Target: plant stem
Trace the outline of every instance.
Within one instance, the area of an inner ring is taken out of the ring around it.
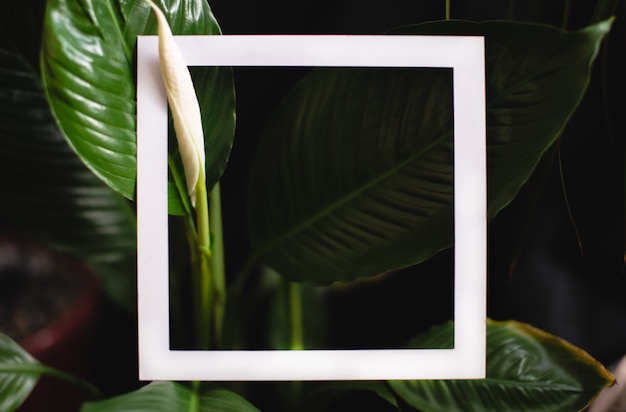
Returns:
[[[289,305],[288,303],[290,322],[290,350],[304,350],[303,312],[301,293],[301,287],[300,283],[287,281]],[[291,390],[292,394],[291,399],[292,405],[300,405],[302,400],[302,381],[293,381],[291,384]]]
[[[290,324],[290,344],[291,350],[300,350],[304,349],[303,326],[302,304],[301,299],[301,291],[300,284],[295,282],[289,282],[288,284],[289,290]]]
[[[445,8],[446,6],[445,13],[445,18],[446,20],[450,20],[450,0],[446,0],[445,3]]]
[[[194,265],[195,287],[196,299],[195,303],[196,307],[197,327],[196,335],[198,340],[196,343],[201,349],[208,349],[211,344],[212,314],[213,286],[211,267],[211,239],[209,225],[208,201],[204,179],[202,176],[196,187],[196,214],[197,244],[190,247],[197,248],[197,260]]]
[[[189,404],[188,412],[197,412],[199,409],[199,399],[198,401],[199,394],[200,382],[198,381],[193,381],[192,383],[191,398]]]
[[[514,14],[515,4],[515,0],[508,0],[508,14],[507,19],[509,20],[513,20]]]
[[[224,254],[223,232],[222,219],[220,186],[218,182],[210,193],[210,218],[212,226],[212,231],[213,239],[211,253],[211,266],[213,278],[213,285],[214,291],[213,296],[214,300],[213,304],[214,316],[214,338],[217,348],[222,347],[223,326],[227,296],[226,290]]]
[[[618,4],[619,6],[619,0],[599,0],[595,8],[593,15],[591,19],[590,24],[594,24],[607,19],[611,17],[616,15]]]
[[[565,2],[561,26],[562,29],[565,30],[568,28],[569,19],[571,10],[571,0],[566,0]]]
[[[197,346],[204,349],[222,346],[223,325],[226,302],[226,289],[221,204],[220,187],[218,182],[210,193],[210,209],[204,179],[197,184],[196,213],[196,245],[191,245],[196,251],[194,259],[194,277]]]

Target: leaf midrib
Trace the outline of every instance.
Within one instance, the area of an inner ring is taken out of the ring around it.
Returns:
[[[269,253],[280,244],[295,236],[300,232],[308,228],[315,222],[331,214],[361,194],[385,180],[394,176],[401,170],[417,160],[423,156],[446,139],[453,135],[450,133],[444,133],[440,138],[436,139],[424,148],[393,167],[367,182],[357,187],[352,191],[323,208],[318,212],[308,218],[303,220],[300,224],[296,224],[292,229],[277,237],[271,242],[258,250],[255,254],[253,260],[256,260]]]
[[[123,31],[121,26],[121,22],[118,15],[115,12],[112,5],[112,0],[108,0],[106,3],[107,10],[111,18],[114,23],[113,25],[115,29],[116,34],[121,45],[124,51],[125,56],[127,60],[128,64],[132,66],[132,55],[127,43],[126,43]]]

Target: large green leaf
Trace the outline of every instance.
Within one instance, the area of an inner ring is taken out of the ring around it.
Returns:
[[[464,412],[468,411],[495,412],[557,412],[582,410],[603,388],[614,384],[614,378],[603,366],[584,351],[559,338],[525,324],[512,321],[506,322],[487,321],[487,378],[480,380],[450,380],[396,381],[390,382],[393,390],[409,404],[425,412]],[[438,327],[411,343],[409,347],[420,348],[447,347],[452,343],[453,323]]]
[[[42,58],[42,72],[46,91],[56,120],[72,146],[90,169],[111,187],[131,200],[135,192],[136,164],[136,134],[134,53],[137,35],[156,33],[156,22],[144,0],[50,0],[45,15]],[[234,90],[231,70],[227,68],[194,69],[194,79],[202,111],[206,145],[207,185],[212,186],[223,172],[230,152],[234,131]],[[165,12],[174,34],[219,34],[220,30],[205,0],[162,0],[156,2]],[[171,210],[180,212],[183,208],[177,196],[171,195]]]
[[[71,149],[59,131],[52,117],[37,73],[22,56],[8,48],[0,49],[0,121],[0,183],[2,194],[0,198],[0,212],[22,228],[56,249],[89,261],[102,276],[104,282],[118,302],[130,309],[135,307],[134,291],[136,251],[135,240],[136,236],[134,212],[126,200],[98,180],[84,165]]]
[[[258,410],[238,394],[222,389],[216,389],[197,395],[185,386],[171,382],[153,382],[137,391],[99,402],[86,403],[80,412],[119,412],[123,411],[144,412],[240,412],[258,412]]]
[[[38,361],[33,358],[11,339],[0,332],[0,411],[10,412],[14,410],[23,403],[37,383],[40,374],[37,370]]]
[[[395,70],[383,69],[320,69],[312,72],[283,100],[261,139],[252,170],[248,201],[251,241],[256,256],[285,276],[297,280],[329,282],[376,274],[421,262],[453,244],[453,160],[451,143],[450,72],[444,69]],[[454,34],[485,35],[486,41],[489,214],[490,219],[511,201],[528,178],[544,152],[556,139],[585,92],[591,64],[610,25],[607,21],[579,32],[567,33],[555,28],[520,23],[447,21],[425,24],[398,30],[398,34]]]

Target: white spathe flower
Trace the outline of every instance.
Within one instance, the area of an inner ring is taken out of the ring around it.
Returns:
[[[172,114],[174,127],[185,173],[187,190],[194,208],[196,203],[196,189],[200,176],[204,177],[205,171],[205,162],[204,141],[200,109],[198,101],[188,68],[174,40],[171,30],[164,14],[151,0],[146,0],[156,15],[158,26],[160,64],[168,100]]]

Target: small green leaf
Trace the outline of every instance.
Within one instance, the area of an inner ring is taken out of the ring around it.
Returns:
[[[445,69],[320,69],[314,71],[295,87],[278,108],[261,139],[253,164],[247,201],[252,247],[257,258],[292,280],[326,283],[373,275],[420,263],[453,244],[453,162],[451,132],[451,73]],[[555,142],[585,92],[592,62],[611,23],[607,21],[578,32],[568,33],[552,27],[519,23],[446,21],[413,26],[394,32],[398,34],[446,34],[485,35],[486,41],[488,180],[488,217],[492,218],[513,199],[531,174],[545,151]]]
[[[187,387],[173,382],[154,382],[136,391],[103,401],[86,403],[80,412],[118,412],[122,411],[145,412],[187,412],[191,411],[202,412],[258,412],[258,410],[238,394],[222,389],[214,389],[197,395]],[[190,409],[190,405],[195,405],[195,409]]]
[[[42,74],[45,88],[55,119],[71,145],[90,169],[113,189],[130,199],[134,198],[136,174],[136,155],[135,72],[134,51],[138,34],[156,34],[156,22],[144,0],[50,0],[45,14],[42,56]],[[234,89],[231,69],[225,68],[196,68],[193,72],[195,86],[203,113],[208,187],[216,183],[225,167],[230,153],[234,132]],[[220,30],[207,2],[202,0],[159,0],[158,4],[165,13],[174,34],[219,34]],[[184,211],[177,196],[170,196],[171,209],[178,212]]]
[[[448,380],[394,381],[390,382],[393,391],[410,405],[425,412],[464,412],[468,411],[495,412],[505,411],[510,412],[557,412],[582,410],[603,388],[614,384],[615,379],[603,366],[584,351],[561,339],[526,324],[511,321],[507,322],[487,321],[487,378],[480,380]],[[451,344],[453,324],[451,323],[437,327],[410,343],[409,347],[420,348],[446,347]]]
[[[41,373],[37,368],[39,363],[16,343],[6,335],[0,333],[0,410],[10,412],[14,410],[23,403],[35,386]]]

